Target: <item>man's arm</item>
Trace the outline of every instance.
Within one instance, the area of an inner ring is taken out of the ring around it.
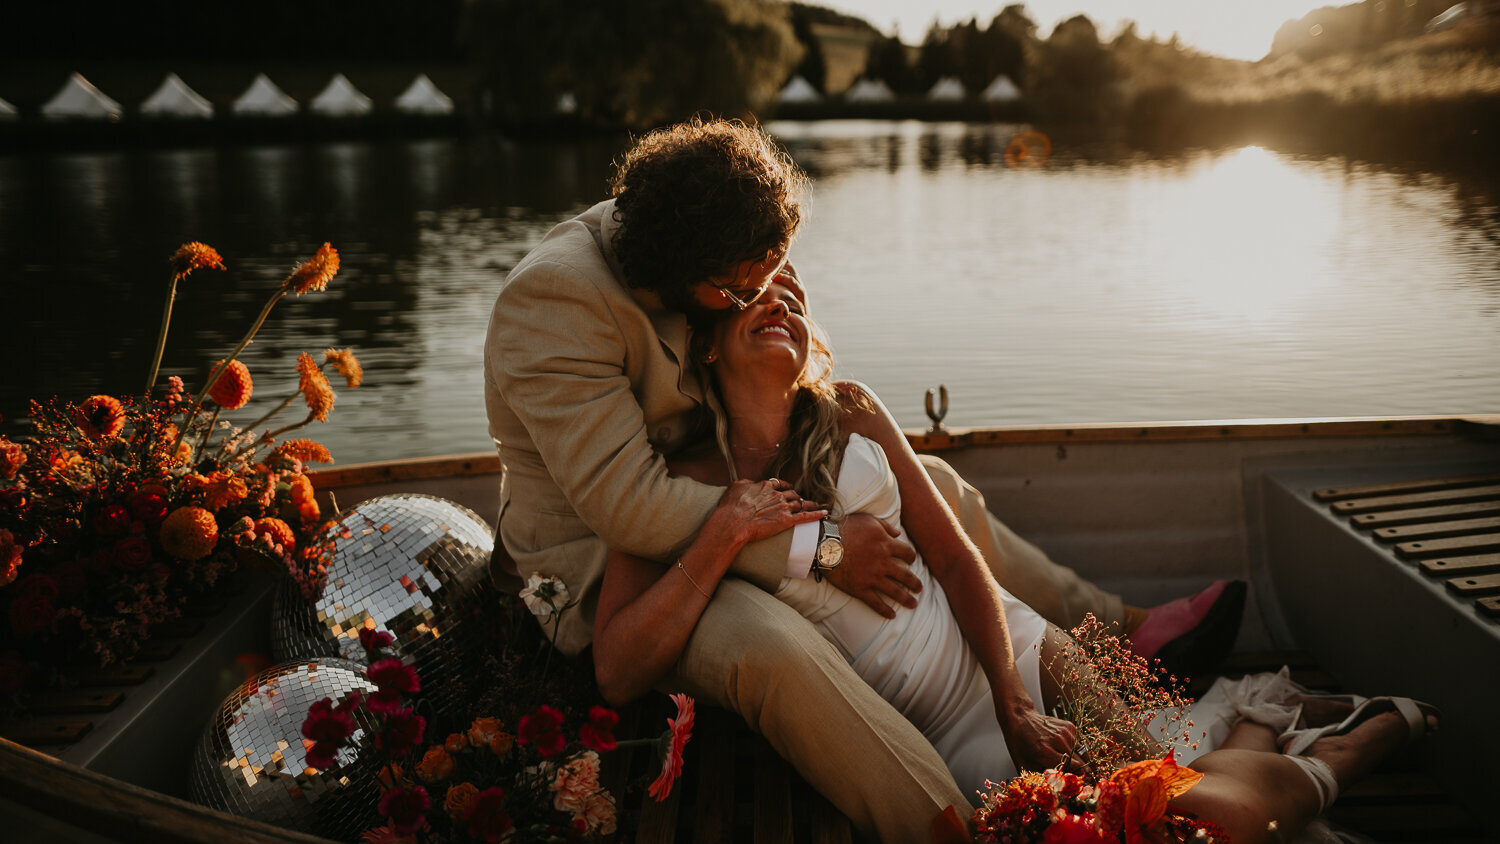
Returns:
[[[716,506],[724,488],[668,476],[664,461],[648,441],[645,414],[626,374],[627,331],[649,331],[644,314],[629,311],[629,302],[609,302],[606,292],[585,281],[578,267],[540,261],[515,272],[494,307],[486,347],[486,375],[528,431],[546,467],[578,516],[612,548],[650,559],[664,560],[681,553]],[[732,570],[771,589],[785,573],[791,539],[789,531],[745,547]]]

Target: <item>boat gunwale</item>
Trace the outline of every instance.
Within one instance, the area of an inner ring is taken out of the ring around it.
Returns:
[[[1224,440],[1254,440],[1284,438],[1319,438],[1469,434],[1495,436],[1500,432],[1500,414],[1495,415],[1204,421],[1121,424],[1109,423],[928,429],[905,429],[904,433],[915,450],[926,453],[978,446]],[[495,452],[468,453],[364,462],[342,467],[317,468],[309,471],[316,487],[326,490],[390,482],[500,474],[502,465]]]

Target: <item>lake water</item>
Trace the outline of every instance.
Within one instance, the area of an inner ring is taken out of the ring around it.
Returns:
[[[1500,412],[1500,216],[1493,177],[1282,154],[1253,147],[1189,153],[1164,159],[1057,143],[1045,167],[1013,170],[1003,159],[1013,126],[866,122],[770,124],[815,179],[809,220],[792,253],[837,353],[841,375],[870,383],[906,427],[925,427],[923,392],[945,382],[951,396],[950,426]],[[196,383],[232,346],[285,274],[326,240],[341,250],[343,270],[328,291],[282,302],[245,356],[264,402],[293,390],[297,352],[352,346],[365,364],[366,386],[340,392],[332,420],[306,432],[329,445],[340,463],[487,449],[479,363],[488,311],[507,270],[556,223],[600,198],[621,141],[529,142],[474,138],[0,156],[0,278],[4,279],[0,412],[9,428],[32,396],[138,392],[146,374],[166,287],[165,259],[182,241],[203,239],[224,254],[229,272],[198,272],[180,288],[163,371]]]

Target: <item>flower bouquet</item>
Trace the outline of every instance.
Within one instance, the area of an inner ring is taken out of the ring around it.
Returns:
[[[318,588],[326,564],[324,551],[312,539],[322,516],[304,465],[333,462],[328,450],[312,440],[283,438],[290,431],[327,418],[335,398],[323,368],[331,366],[354,388],[362,379],[360,364],[351,351],[327,350],[321,363],[305,352],[297,361],[298,388],[250,424],[235,427],[220,414],[245,408],[254,392],[250,372],[237,358],[281,298],[324,289],[339,267],[338,253],[327,243],[283,281],[233,352],[213,368],[199,392],[193,393],[174,375],[163,391],[154,391],[178,283],[200,269],[225,269],[215,249],[197,242],[184,245],[173,255],[166,307],[145,390],[137,397],[93,396],[78,404],[57,399],[32,403],[29,436],[0,439],[0,624],[8,627],[0,650],[0,700],[63,680],[58,667],[82,661],[102,665],[132,657],[157,624],[181,614],[183,603],[243,564],[283,571],[310,593]],[[300,396],[309,407],[306,418],[279,428],[262,427]]]
[[[422,688],[418,672],[391,655],[391,635],[366,628],[359,634],[370,664],[368,675],[377,690],[368,694],[353,691],[337,702],[327,697],[312,705],[302,728],[309,766],[323,768],[348,764],[378,764],[380,824],[367,830],[361,840],[369,844],[397,844],[401,842],[540,842],[598,839],[616,832],[616,799],[600,782],[601,754],[636,745],[655,746],[664,758],[661,773],[649,787],[650,795],[664,801],[681,771],[682,755],[694,723],[693,700],[684,695],[672,695],[677,711],[660,738],[616,740],[619,715],[598,704],[576,718],[546,703],[512,720],[485,714],[441,738],[427,734],[427,721],[407,699]],[[514,711],[518,699],[504,690],[478,705]],[[363,709],[373,727],[369,735],[358,734],[355,711]],[[543,673],[531,677],[542,694],[558,688]],[[501,668],[501,677],[516,679]]]

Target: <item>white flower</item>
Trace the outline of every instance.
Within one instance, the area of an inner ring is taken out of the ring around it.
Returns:
[[[555,612],[559,612],[569,604],[570,597],[566,585],[556,577],[543,578],[539,572],[534,572],[527,581],[527,585],[519,594],[528,609],[542,621],[549,619]]]

